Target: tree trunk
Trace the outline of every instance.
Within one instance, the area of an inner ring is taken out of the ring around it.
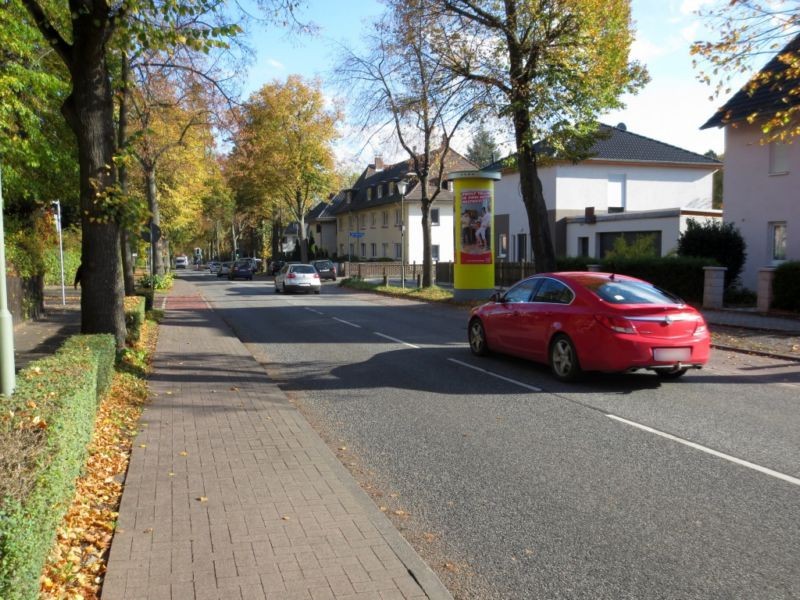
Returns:
[[[308,248],[306,230],[301,192],[298,190],[296,193],[296,214],[298,218],[298,236],[300,247],[300,254],[301,262],[306,263],[308,262]]]
[[[431,276],[432,265],[431,248],[430,210],[431,202],[427,197],[427,193],[423,191],[421,202],[422,225],[423,241],[423,263],[422,286],[424,288],[431,287],[432,283]],[[427,181],[420,181],[424,191],[427,187]]]
[[[119,105],[119,116],[117,144],[117,150],[123,150],[127,144],[128,107],[129,93],[128,87],[130,78],[130,72],[127,54],[123,52],[122,57],[121,90]],[[125,296],[131,296],[135,294],[134,262],[131,247],[131,242],[137,234],[129,231],[126,227],[121,227],[120,246],[122,261]],[[118,168],[118,181],[120,191],[123,197],[127,196],[128,186],[127,169],[125,161],[121,161]]]
[[[555,253],[549,223],[549,218],[537,167],[537,157],[533,144],[528,104],[518,100],[514,105],[513,115],[516,143],[518,151],[518,166],[520,177],[520,186],[522,197],[526,210],[533,248],[534,256],[534,264],[536,272],[549,272],[555,270]]]
[[[115,182],[113,168],[115,148],[113,110],[114,106],[105,54],[105,40],[109,6],[100,2],[93,9],[100,14],[79,15],[73,18],[73,35],[76,42],[71,48],[72,55],[69,64],[72,82],[72,91],[62,106],[62,111],[77,139],[80,173],[80,194],[82,237],[82,260],[81,333],[109,333],[115,336],[118,347],[124,346],[126,330],[123,303],[124,292],[119,248],[120,238],[119,228],[111,197]]]
[[[156,168],[154,164],[142,164],[142,166],[145,176],[148,205],[151,215],[150,223],[152,266],[152,275],[162,275],[166,273],[161,240],[160,215],[156,180]]]

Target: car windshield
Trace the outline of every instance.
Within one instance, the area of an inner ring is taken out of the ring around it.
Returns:
[[[295,273],[308,274],[315,273],[316,271],[314,267],[310,265],[294,265],[291,270]]]
[[[235,267],[240,268],[245,267],[249,267],[250,265],[249,261],[238,261],[235,263]]]
[[[595,293],[603,300],[612,304],[684,304],[681,299],[648,283],[628,280],[604,280],[599,278],[580,282],[586,287]]]

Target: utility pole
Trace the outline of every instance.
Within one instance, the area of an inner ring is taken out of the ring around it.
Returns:
[[[11,315],[8,309],[7,296],[4,228],[3,217],[2,178],[0,174],[0,394],[10,397],[15,387],[15,371],[14,352],[13,323]]]

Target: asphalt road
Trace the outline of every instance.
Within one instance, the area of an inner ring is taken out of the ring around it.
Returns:
[[[467,348],[465,311],[357,293],[325,284],[321,295],[279,295],[267,282],[232,282],[198,274],[187,274],[280,384],[335,447],[381,505],[385,505],[409,540],[440,574],[457,598],[770,599],[800,598],[800,377],[796,364],[717,352],[708,368],[668,383],[649,373],[590,377],[578,384],[562,384],[551,378],[546,368],[504,357],[473,358]]]

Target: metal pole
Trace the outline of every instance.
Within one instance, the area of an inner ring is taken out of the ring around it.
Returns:
[[[56,207],[56,224],[59,240],[60,261],[61,275],[62,306],[66,305],[65,284],[64,259],[63,254],[63,244],[61,220],[60,199],[52,202]]]
[[[8,309],[7,296],[5,250],[3,215],[2,181],[0,176],[0,393],[8,397],[13,393],[15,386],[15,373],[13,327],[12,317]]]
[[[404,190],[401,194],[401,285],[402,289],[405,289],[405,256],[404,233],[405,228],[404,223],[404,217],[405,219],[404,210]]]

